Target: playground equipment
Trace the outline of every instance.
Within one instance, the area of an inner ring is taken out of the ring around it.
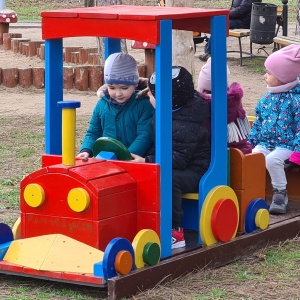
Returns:
[[[226,78],[226,43],[228,10],[218,10],[168,7],[110,6],[42,12],[42,28],[46,51],[46,85],[45,153],[42,159],[42,168],[30,174],[22,180],[20,192],[21,216],[12,229],[0,222],[0,272],[102,287],[107,287],[109,299],[117,299],[151,287],[165,280],[171,280],[195,269],[219,266],[280,240],[296,236],[300,228],[299,222],[276,224],[268,227],[270,218],[265,197],[266,175],[263,154],[243,155],[238,149],[227,149]],[[139,164],[119,160],[128,158],[125,148],[114,141],[100,139],[95,143],[94,152],[95,156],[103,150],[115,153],[117,160],[91,159],[84,161],[75,159],[75,138],[76,110],[81,103],[63,100],[63,82],[62,39],[70,36],[106,36],[106,56],[120,50],[120,38],[140,40],[155,44],[157,86],[156,93],[156,164]],[[185,214],[191,222],[184,221],[183,226],[192,230],[186,230],[187,248],[171,250],[171,127],[171,44],[172,29],[211,32],[212,62],[212,155],[210,167],[199,184],[199,194],[185,195]],[[145,37],[143,28],[147,28],[148,37]]]

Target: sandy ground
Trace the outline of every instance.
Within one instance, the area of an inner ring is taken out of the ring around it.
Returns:
[[[44,110],[44,90],[30,89],[26,90],[19,87],[11,89],[5,88],[2,84],[0,87],[0,108],[1,114],[11,115],[12,114],[43,114]],[[246,67],[239,65],[238,53],[228,53],[228,63],[230,70],[229,83],[236,81],[243,86],[245,94],[243,100],[245,108],[249,115],[253,114],[255,104],[258,100],[266,91],[266,85],[262,74],[253,73],[249,73]],[[44,66],[44,62],[36,57],[28,57],[19,54],[15,54],[11,51],[4,51],[2,46],[0,46],[0,68],[9,68],[16,67],[20,68],[40,66]],[[65,100],[79,100],[82,104],[80,109],[78,110],[78,114],[90,114],[97,100],[97,98],[94,92],[80,92],[76,90],[65,92],[64,97]],[[42,36],[41,29],[36,23],[32,24],[17,24],[10,27],[10,32],[15,33],[22,33],[23,37],[31,38],[31,40],[41,40]],[[80,38],[68,38],[63,40],[64,46],[82,46],[97,47],[96,37],[82,37]],[[203,63],[197,58],[203,51],[204,44],[198,44],[194,58],[195,62],[196,75],[195,82],[197,81],[199,72]],[[228,49],[233,50],[238,50],[238,40],[235,38],[227,38]],[[143,63],[144,56],[142,51],[132,50],[129,47],[129,52],[136,58],[138,62]],[[249,38],[242,38],[244,50],[249,51]],[[273,45],[269,45],[266,50],[271,54]],[[254,52],[255,54],[260,45],[254,45]]]

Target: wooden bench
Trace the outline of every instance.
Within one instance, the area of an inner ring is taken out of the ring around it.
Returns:
[[[227,53],[234,52],[238,52],[240,55],[240,66],[242,66],[243,54],[247,54],[247,57],[253,57],[252,48],[252,43],[250,40],[250,52],[246,52],[242,50],[242,46],[241,39],[245,37],[249,37],[250,35],[250,29],[229,29],[229,37],[231,37],[238,38],[239,46],[239,50],[233,50],[227,51]],[[275,30],[275,35],[276,37],[278,33],[281,26],[283,29],[284,24],[283,13],[283,7],[279,6],[277,8],[277,19],[276,21],[277,27]]]
[[[300,45],[300,36],[295,36],[296,35],[292,36],[286,36],[274,37],[273,40],[276,45],[276,48],[279,49],[286,46],[293,44]]]
[[[266,175],[265,159],[263,154],[257,153],[244,154],[239,150],[235,148],[230,148],[229,154],[230,168],[230,176],[229,180],[230,182],[229,186],[233,189],[237,196],[239,204],[240,216],[238,231],[240,232],[244,232],[245,217],[246,211],[251,201],[256,198],[260,198],[265,199]],[[199,229],[198,205],[197,201],[199,198],[199,194],[195,193],[182,194],[183,199],[188,200],[182,202],[184,213],[182,224],[184,228],[195,230]]]
[[[238,52],[240,56],[240,66],[242,66],[243,54],[247,54],[247,57],[251,57],[252,55],[252,53],[250,52],[246,52],[242,50],[242,44],[241,40],[242,38],[250,36],[250,29],[230,29],[229,32],[229,37],[239,38],[238,39],[239,46],[239,50],[231,50],[227,51],[227,53]]]

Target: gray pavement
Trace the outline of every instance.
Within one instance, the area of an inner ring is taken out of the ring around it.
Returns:
[[[10,26],[12,28],[41,28],[41,22],[39,21],[19,21],[15,23],[11,23]]]

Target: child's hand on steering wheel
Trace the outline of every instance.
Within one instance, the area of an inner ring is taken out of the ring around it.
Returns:
[[[131,153],[131,155],[133,159],[132,161],[134,162],[141,163],[145,163],[145,158],[139,156],[135,154]]]

